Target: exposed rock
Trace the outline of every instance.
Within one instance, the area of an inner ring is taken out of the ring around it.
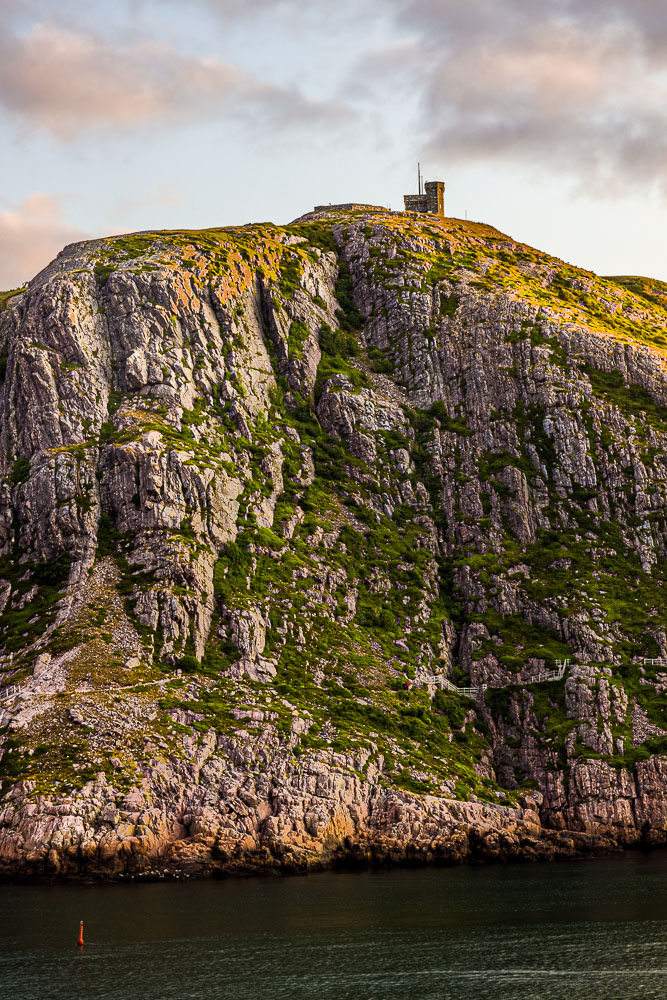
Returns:
[[[381,212],[322,212],[291,225],[119,237],[70,246],[0,313],[4,379],[0,393],[0,772],[0,869],[7,874],[48,875],[308,869],[349,861],[377,863],[570,855],[667,841],[666,597],[667,432],[664,299],[572,269],[483,225]],[[534,682],[564,657],[573,662],[561,680]],[[443,687],[443,680],[480,691],[476,704]]]

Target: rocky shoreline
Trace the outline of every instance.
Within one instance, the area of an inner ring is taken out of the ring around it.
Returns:
[[[661,847],[667,843],[667,824],[654,812],[654,825],[644,821],[643,827],[581,822],[578,829],[544,827],[540,817],[545,798],[537,791],[512,807],[418,795],[362,781],[354,774],[360,761],[342,758],[309,760],[290,770],[285,758],[279,772],[264,771],[257,782],[247,776],[239,783],[238,765],[244,749],[238,744],[226,747],[230,756],[222,760],[217,754],[189,763],[190,783],[196,767],[196,785],[186,784],[183,771],[156,760],[142,788],[119,796],[101,774],[75,797],[33,797],[31,786],[18,783],[7,798],[0,816],[0,877],[12,879],[73,878],[113,879],[130,877],[212,877],[274,873],[303,873],[334,868],[558,860]],[[168,790],[179,785],[189,789],[175,807]]]

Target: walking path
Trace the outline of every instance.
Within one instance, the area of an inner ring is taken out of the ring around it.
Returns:
[[[64,693],[86,694],[104,692],[114,693],[140,687],[146,687],[164,685],[181,675],[175,674],[153,681],[138,681],[132,684],[105,688],[77,688]],[[7,700],[22,693],[39,694],[50,694],[53,692],[30,692],[18,685],[10,685],[0,690],[0,701]]]
[[[432,685],[459,695],[475,699],[490,687],[486,684],[476,687],[457,687],[446,677],[441,674],[433,674],[421,683],[413,682],[415,686],[427,686]],[[510,681],[505,684],[490,686],[495,689],[521,684],[525,685],[550,681],[558,681],[562,679],[571,662],[568,658],[564,661],[556,660],[557,669],[546,672],[542,671],[530,679],[523,681]]]
[[[457,687],[443,674],[432,674],[420,682],[411,682],[411,686],[422,687],[433,686],[465,697],[476,698],[490,687],[496,689],[510,686],[523,685],[561,680],[570,666],[570,658],[563,661],[556,659],[557,669],[552,671],[540,672],[535,676],[525,681],[519,681],[513,680],[501,685],[482,685],[478,687]],[[165,684],[174,679],[173,675],[162,679],[147,682],[139,681],[129,685],[98,689],[78,688],[69,693],[89,693],[103,691],[116,692],[128,690],[141,686],[157,686]],[[0,701],[8,700],[18,695],[24,690],[18,685],[10,685],[0,690]],[[646,665],[667,667],[667,659],[661,658],[644,658],[642,662]],[[45,692],[33,692],[41,694]]]

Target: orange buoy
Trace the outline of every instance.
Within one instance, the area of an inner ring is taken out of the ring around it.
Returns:
[[[79,934],[77,943],[78,947],[83,947],[84,943],[83,932],[83,921],[80,921]]]

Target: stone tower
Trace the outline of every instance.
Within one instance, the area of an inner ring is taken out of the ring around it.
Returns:
[[[444,198],[445,184],[441,181],[430,181],[425,183],[425,192],[427,203],[427,212],[444,217]]]
[[[404,206],[406,212],[415,212],[431,214],[444,217],[444,198],[445,184],[441,181],[428,181],[423,185],[424,191],[416,195],[404,195]]]

